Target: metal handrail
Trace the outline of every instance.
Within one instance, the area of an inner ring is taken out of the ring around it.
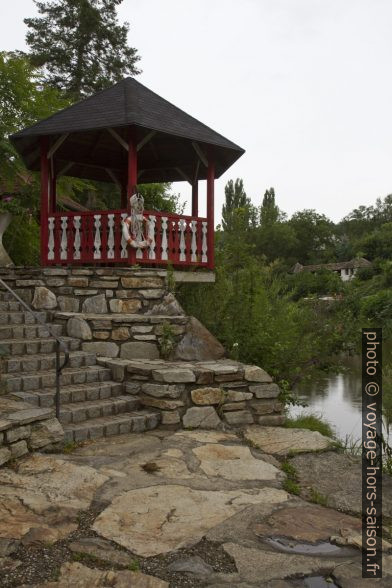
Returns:
[[[60,419],[60,378],[62,370],[69,363],[69,351],[64,341],[53,333],[52,327],[42,320],[38,312],[33,311],[28,305],[28,304],[21,299],[12,288],[10,288],[0,277],[0,284],[14,296],[14,297],[34,318],[37,321],[47,329],[49,336],[54,338],[56,342],[56,391],[55,396],[56,418]],[[64,353],[64,362],[60,364],[60,347]]]

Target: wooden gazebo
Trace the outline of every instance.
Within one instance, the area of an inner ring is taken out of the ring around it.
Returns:
[[[170,262],[175,266],[200,266],[214,269],[214,180],[222,175],[245,151],[241,148],[162,98],[132,78],[126,78],[112,87],[65,109],[40,122],[13,135],[11,140],[29,170],[41,171],[41,262],[43,266],[54,265],[134,263],[164,265]],[[192,216],[187,216],[147,210],[149,245],[145,250],[128,248],[121,231],[123,219],[127,218],[129,198],[135,191],[137,184],[156,182],[172,182],[187,180],[192,186]],[[56,180],[63,175],[114,183],[121,188],[121,210],[76,212],[56,211]],[[198,181],[207,180],[207,218],[198,217]]]

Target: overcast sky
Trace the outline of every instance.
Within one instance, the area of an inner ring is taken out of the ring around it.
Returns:
[[[131,23],[129,41],[140,53],[143,72],[138,78],[145,85],[243,147],[247,153],[216,183],[216,219],[219,223],[225,184],[229,178],[243,177],[247,195],[258,205],[266,188],[274,186],[279,207],[290,214],[300,209],[314,208],[336,221],[360,204],[368,205],[392,191],[392,77],[391,72],[392,42],[392,0],[124,0],[119,10],[120,19]],[[33,0],[0,1],[0,50],[25,49],[23,18],[36,14]],[[190,200],[187,185],[176,184],[184,199]]]

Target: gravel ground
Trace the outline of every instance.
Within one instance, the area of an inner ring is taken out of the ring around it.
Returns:
[[[68,561],[80,561],[85,565],[93,568],[109,570],[125,569],[115,564],[111,564],[85,556],[81,557],[71,551],[68,546],[71,542],[82,538],[99,536],[90,529],[95,519],[101,512],[97,509],[92,508],[79,514],[79,527],[65,539],[48,546],[39,545],[21,546],[9,557],[10,562],[20,562],[19,566],[13,569],[12,565],[1,570],[0,581],[0,588],[16,588],[22,585],[37,584],[58,579],[61,565]],[[188,549],[180,549],[172,553],[146,558],[142,558],[133,554],[112,542],[111,545],[117,550],[126,553],[134,560],[136,568],[143,572],[160,578],[169,582],[171,588],[199,588],[205,586],[205,582],[191,574],[167,571],[167,566],[178,559],[195,556],[199,556],[217,572],[231,573],[236,571],[234,561],[223,549],[219,544],[202,539],[198,544]]]

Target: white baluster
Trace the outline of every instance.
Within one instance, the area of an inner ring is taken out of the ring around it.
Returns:
[[[101,257],[101,237],[100,233],[101,223],[101,215],[94,215],[95,222],[94,220],[95,231],[94,246],[95,250],[94,251],[94,259],[100,259]]]
[[[168,249],[167,228],[167,224],[168,218],[166,217],[162,217],[162,239],[161,243],[162,251],[161,259],[164,260],[168,260]]]
[[[53,260],[54,258],[54,224],[55,220],[54,217],[49,217],[48,220],[49,229],[48,248],[48,260]]]
[[[202,261],[203,263],[208,261],[207,256],[207,222],[203,220],[202,225]]]
[[[192,233],[191,242],[191,259],[192,263],[197,261],[197,242],[196,238],[197,228],[197,221],[192,219],[191,224],[191,235]]]
[[[73,258],[76,260],[79,260],[81,255],[80,252],[81,240],[80,233],[81,221],[81,217],[79,216],[75,216],[74,219],[75,236],[74,241],[74,254]]]
[[[185,250],[186,246],[185,241],[185,235],[184,235],[186,227],[186,223],[185,219],[180,219],[179,223],[180,235],[180,246],[179,244],[180,251],[179,260],[182,261],[186,261],[186,257]]]
[[[128,256],[127,247],[127,243],[123,236],[122,231],[121,229],[122,227],[122,223],[121,224],[121,228],[120,227],[121,233],[121,258],[127,258]],[[121,216],[122,222],[127,218],[127,213],[122,213]]]
[[[61,248],[60,259],[67,259],[67,227],[68,217],[64,216],[62,217],[61,218],[61,227],[62,231],[61,238]]]
[[[156,217],[153,215],[149,215],[148,236],[150,240],[149,251],[149,259],[156,259],[155,246],[156,246],[155,237],[155,229]]]
[[[115,242],[114,237],[114,214],[108,214],[108,227],[109,231],[107,245],[108,249],[107,256],[108,259],[114,259],[114,246]]]

